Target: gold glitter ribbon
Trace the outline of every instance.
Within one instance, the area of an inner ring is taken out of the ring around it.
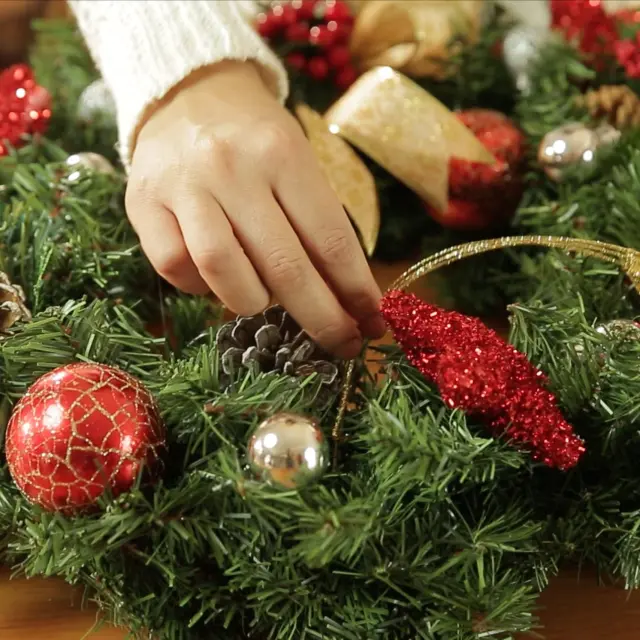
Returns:
[[[448,199],[449,158],[453,157],[483,164],[492,164],[495,158],[453,112],[414,82],[389,67],[379,67],[364,74],[354,84],[329,110],[325,115],[330,131],[344,138],[405,184],[424,200],[441,211],[447,208]]]
[[[534,246],[559,249],[569,253],[575,253],[615,264],[625,273],[638,293],[640,293],[640,251],[629,248],[597,241],[550,236],[516,236],[478,241],[452,247],[441,251],[419,262],[406,271],[389,287],[388,291],[405,289],[421,278],[439,269],[466,258],[496,250],[515,247]],[[339,445],[342,438],[342,426],[350,398],[355,367],[355,361],[351,361],[347,368],[338,414],[332,432],[334,444],[334,463],[337,458]]]
[[[296,113],[325,175],[359,232],[366,251],[370,256],[375,248],[380,226],[380,213],[375,181],[368,168],[346,142],[359,149],[438,211],[445,211],[448,202],[449,162],[451,157],[483,164],[492,164],[495,158],[454,113],[414,82],[389,67],[380,67],[365,73],[329,110],[323,117],[305,105],[298,105]]]
[[[298,118],[304,129],[318,161],[329,183],[360,234],[365,251],[370,256],[375,252],[380,226],[380,214],[376,183],[371,173],[363,162],[345,141],[331,133],[327,123],[322,116],[305,105],[298,105],[295,110]]]

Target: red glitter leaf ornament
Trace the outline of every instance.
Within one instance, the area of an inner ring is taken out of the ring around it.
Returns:
[[[546,389],[547,380],[543,373],[529,362],[527,358],[479,320],[453,311],[447,311],[423,301],[414,295],[392,290],[383,298],[381,310],[397,341],[403,349],[409,361],[430,381],[437,385],[445,403],[452,408],[462,409],[469,415],[481,419],[496,436],[503,435],[531,450],[535,458],[550,466],[565,470],[576,465],[585,450],[584,444],[561,414],[554,395]]]
[[[0,73],[0,157],[8,154],[8,146],[19,147],[23,142],[25,136],[44,133],[48,125],[51,115],[51,98],[47,90],[37,84],[30,66],[19,64],[9,67]]]
[[[136,378],[118,369],[101,364],[77,363],[59,368],[39,378],[16,405],[7,427],[6,456],[10,473],[18,487],[29,500],[47,510],[71,513],[91,507],[106,490],[115,496],[130,490],[135,484],[142,470],[153,480],[162,469],[162,454],[165,448],[165,430],[152,395]]]

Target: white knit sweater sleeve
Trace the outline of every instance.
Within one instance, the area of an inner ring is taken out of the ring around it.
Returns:
[[[117,109],[121,156],[127,166],[133,151],[134,137],[142,116],[150,105],[162,98],[177,84],[195,70],[226,59],[255,61],[259,66],[268,85],[280,99],[284,99],[288,90],[286,73],[275,55],[258,36],[246,18],[246,2],[240,3],[234,0],[68,0],[97,65],[114,97]]]

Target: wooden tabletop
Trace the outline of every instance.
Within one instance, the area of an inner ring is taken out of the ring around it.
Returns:
[[[539,615],[544,625],[537,637],[549,640],[638,640],[640,636],[640,593],[629,594],[621,589],[598,586],[593,572],[585,572],[580,578],[573,572],[567,571],[553,581],[550,587],[541,597]],[[81,608],[81,593],[55,580],[40,580],[10,579],[7,571],[0,570],[0,639],[8,640],[82,640],[96,622],[96,611],[91,607]],[[111,628],[101,628],[91,635],[86,640],[124,640],[126,632]]]
[[[539,615],[544,625],[539,636],[548,640],[638,640],[640,636],[640,594],[628,594],[622,589],[598,586],[594,572],[585,571],[579,578],[575,572],[567,571],[553,581],[550,587],[541,597]],[[91,606],[83,608],[81,593],[56,580],[39,580],[11,579],[8,571],[0,569],[0,640],[81,640],[96,623],[96,611]],[[389,266],[377,266],[376,271],[380,284],[385,289],[406,265]],[[101,640],[124,640],[126,632],[110,628],[101,628],[87,638]],[[432,297],[426,284],[417,292],[425,297]]]

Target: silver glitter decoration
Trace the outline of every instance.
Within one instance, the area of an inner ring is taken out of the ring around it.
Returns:
[[[116,105],[112,94],[103,79],[98,79],[85,88],[80,97],[78,102],[77,113],[78,119],[86,123],[90,122],[97,117],[105,118],[115,124],[116,116]]]
[[[549,31],[526,25],[522,25],[512,28],[504,39],[503,48],[504,60],[514,79],[518,90],[526,94],[530,91],[530,69],[535,62],[543,45],[549,41]]]

